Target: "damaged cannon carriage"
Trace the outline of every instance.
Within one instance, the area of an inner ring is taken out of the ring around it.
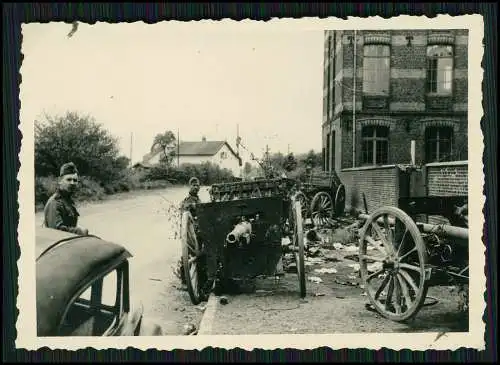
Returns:
[[[304,265],[304,243],[301,208],[300,202],[294,199],[289,192],[290,186],[296,182],[284,178],[216,184],[212,185],[210,191],[211,202],[197,204],[192,211],[183,212],[181,223],[182,254],[183,268],[190,299],[195,305],[207,299],[212,289],[217,295],[226,292],[231,282],[243,282],[259,277],[283,276],[284,272],[280,266],[284,253],[282,246],[282,238],[289,237],[292,243],[292,248],[297,265],[300,298],[306,296],[306,285]]]
[[[401,322],[413,319],[424,305],[429,287],[437,286],[457,286],[464,295],[460,310],[467,310],[468,303],[469,263],[468,265],[469,243],[468,225],[461,212],[467,205],[467,196],[425,196],[423,197],[401,197],[398,201],[398,207],[384,206],[377,209],[370,214],[361,214],[357,217],[365,222],[360,230],[359,249],[360,275],[368,297],[376,312],[388,319]],[[418,217],[423,215],[428,216],[438,216],[446,218],[450,224],[431,224],[419,221]],[[378,269],[373,274],[368,271],[368,262],[379,263]],[[378,280],[378,284],[371,284]]]

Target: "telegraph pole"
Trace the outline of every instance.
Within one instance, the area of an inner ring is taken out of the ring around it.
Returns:
[[[179,167],[179,161],[180,157],[179,156],[180,146],[179,131],[179,127],[177,130],[177,167]]]
[[[129,154],[130,154],[129,158],[130,162],[128,162],[132,165],[133,162],[132,161],[133,144],[133,132],[131,132],[130,137],[130,149]]]

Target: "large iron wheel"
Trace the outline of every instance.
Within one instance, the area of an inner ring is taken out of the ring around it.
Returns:
[[[422,237],[414,221],[401,209],[394,207],[382,207],[373,212],[366,222],[361,231],[360,237],[359,258],[361,278],[365,286],[365,290],[370,301],[377,312],[388,319],[400,322],[410,319],[419,311],[425,301],[428,287],[428,273],[425,266],[427,261],[425,245]],[[368,265],[373,265],[370,269]]]
[[[331,195],[326,192],[322,192],[315,194],[311,202],[311,218],[313,222],[316,227],[320,227],[324,226],[330,222],[334,214],[334,206],[333,201]]]
[[[207,299],[205,290],[207,286],[205,274],[206,268],[203,263],[202,257],[203,257],[201,246],[196,235],[193,218],[189,210],[182,213],[181,228],[182,252],[182,263],[187,289],[191,300],[194,306]]]
[[[296,263],[299,281],[300,297],[304,298],[306,295],[305,261],[304,246],[303,227],[302,214],[301,204],[300,201],[293,199],[291,206],[291,221],[293,227],[292,234],[292,245]]]
[[[337,217],[341,216],[344,212],[345,208],[345,203],[346,197],[345,188],[343,184],[340,184],[337,189],[336,191],[335,198],[335,206],[334,210]]]

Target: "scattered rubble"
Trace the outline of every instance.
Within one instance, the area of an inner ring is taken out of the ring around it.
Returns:
[[[315,272],[320,274],[331,273],[337,273],[337,270],[334,268],[322,268],[320,269],[316,269],[314,270]]]
[[[219,299],[220,304],[226,305],[229,302],[227,297],[225,296],[221,296]]]
[[[194,324],[190,323],[189,324],[185,324],[183,328],[183,334],[186,335],[191,335],[196,333],[194,332],[197,332],[196,326]]]
[[[308,276],[308,280],[314,283],[320,283],[324,281],[321,278],[313,276],[309,277]]]

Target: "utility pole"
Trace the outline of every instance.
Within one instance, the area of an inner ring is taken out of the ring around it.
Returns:
[[[177,156],[177,167],[179,167],[179,163],[180,155],[179,157],[180,146],[179,131],[179,127],[177,130],[177,154],[176,152]]]
[[[240,142],[239,131],[239,125],[238,123],[236,127],[237,131],[236,130],[237,134],[236,141],[237,153],[238,157],[240,156],[239,149]]]
[[[130,137],[130,142],[129,161],[131,162],[128,162],[132,165],[133,162],[132,161],[133,145],[133,132],[131,132]]]

